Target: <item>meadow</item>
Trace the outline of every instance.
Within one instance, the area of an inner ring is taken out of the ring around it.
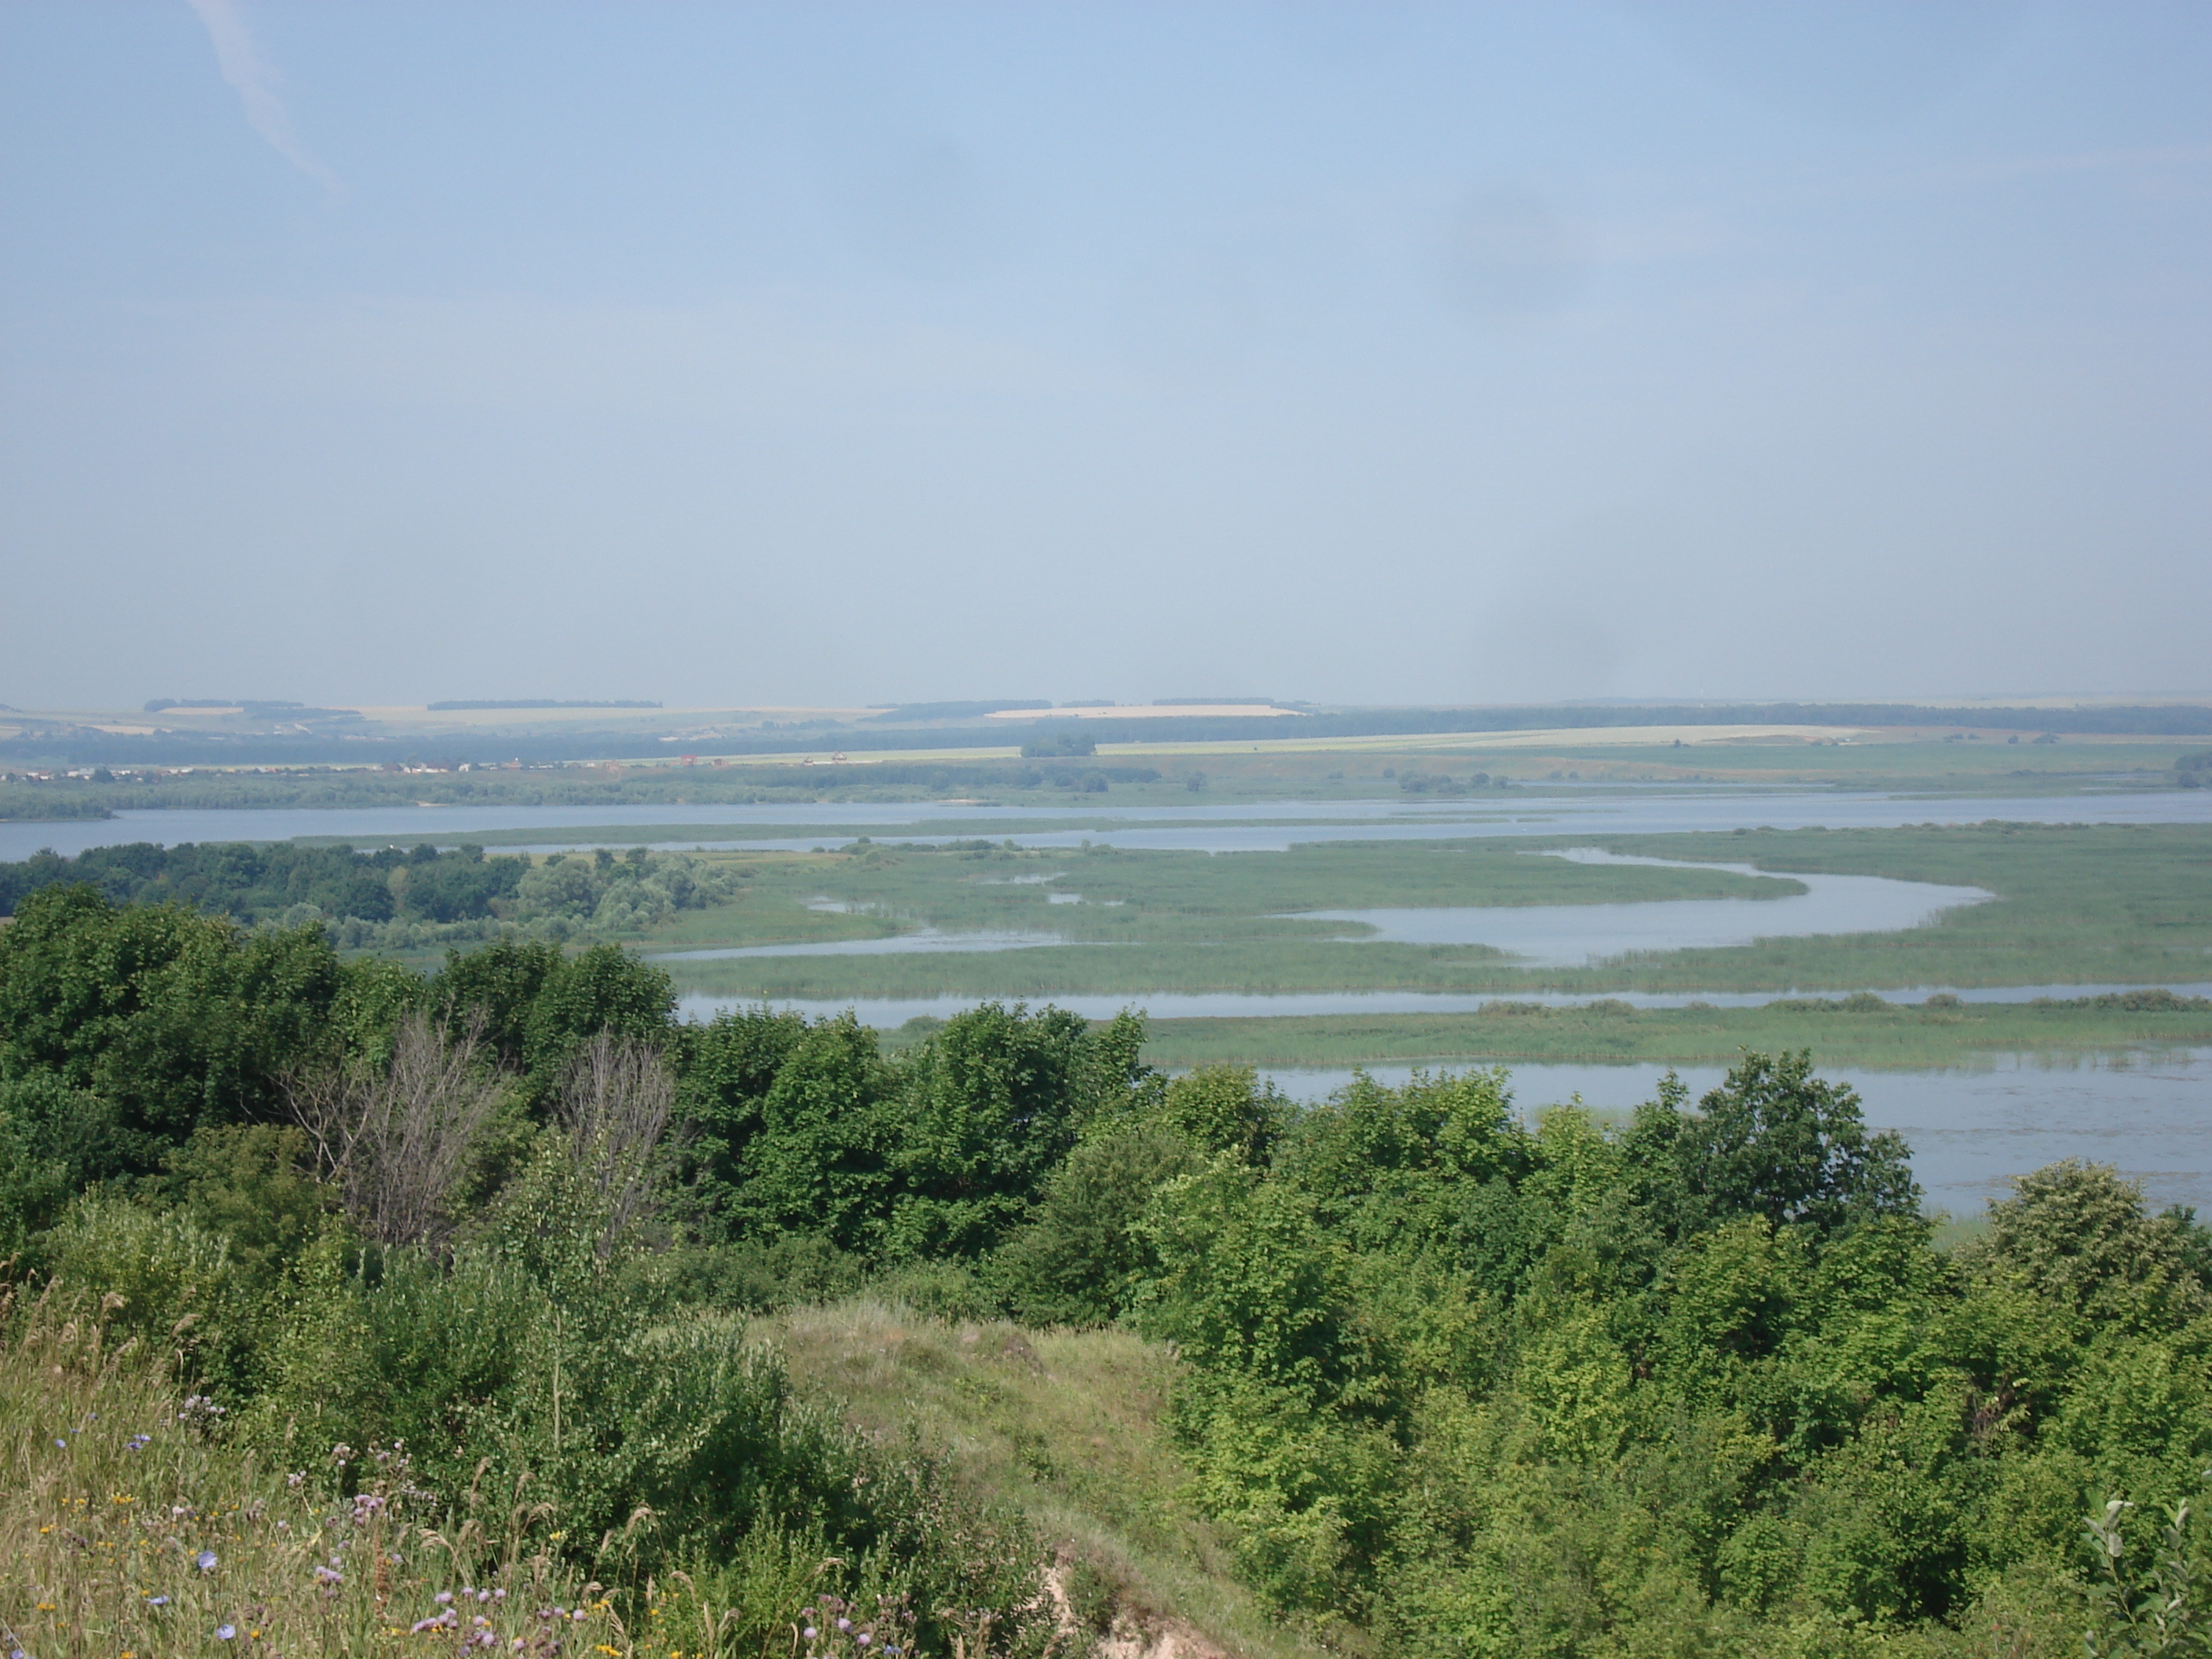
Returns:
[[[732,906],[690,913],[651,939],[652,951],[880,937],[910,928],[1058,935],[1068,943],[995,952],[671,961],[684,990],[732,998],[1006,996],[1193,991],[1414,990],[1515,993],[1847,991],[1936,986],[2197,982],[2212,976],[2212,830],[2199,826],[1990,825],[1947,828],[1326,843],[1231,856],[1093,848],[1048,853],[976,847],[962,854],[874,844],[836,854],[757,855],[739,860],[748,891]],[[1899,932],[1778,939],[1736,947],[1677,951],[1580,968],[1521,969],[1485,947],[1346,942],[1358,929],[1299,918],[1297,911],[1402,905],[1589,903],[1616,900],[1789,894],[1791,872],[1862,874],[1984,889],[1996,899],[1945,911],[1930,925]],[[1623,853],[1757,866],[1764,878],[1710,872],[1581,865],[1528,854],[1548,846],[1594,846]],[[808,909],[823,898],[844,908]]]

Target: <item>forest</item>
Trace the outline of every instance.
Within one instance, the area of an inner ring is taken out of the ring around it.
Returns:
[[[513,939],[448,957],[434,974],[337,951],[322,927],[263,927],[76,881],[30,892],[0,946],[0,1616],[25,1654],[421,1650],[713,1653],[1060,1653],[1200,1612],[1166,1605],[1129,1554],[1013,1491],[978,1487],[926,1437],[862,1431],[762,1333],[767,1318],[867,1297],[891,1319],[1036,1353],[1089,1331],[1139,1343],[1171,1377],[1159,1413],[1194,1561],[1215,1562],[1260,1611],[1267,1650],[1405,1655],[2055,1654],[2206,1651],[2199,1492],[2212,1445],[2212,1232],[2093,1164],[2039,1170],[1971,1228],[1925,1214],[1904,1144],[1866,1129],[1858,1099],[1800,1054],[1749,1054],[1697,1102],[1670,1084],[1626,1121],[1519,1107],[1502,1070],[1365,1081],[1302,1109],[1233,1066],[1164,1075],[1146,1062],[1144,1023],[985,1002],[892,1054],[858,1023],[756,1008],[680,1024],[666,976],[617,948]],[[1038,1440],[1025,1478],[1042,1493],[1079,1455]]]
[[[609,848],[581,855],[488,856],[481,845],[358,850],[344,846],[232,842],[166,847],[141,843],[92,848],[71,859],[46,851],[15,864],[0,863],[0,916],[10,915],[28,895],[54,885],[88,884],[118,904],[174,902],[253,926],[323,926],[341,948],[403,951],[512,933],[552,940],[638,931],[684,911],[727,902],[739,890],[736,872],[682,854],[633,848],[619,858]]]

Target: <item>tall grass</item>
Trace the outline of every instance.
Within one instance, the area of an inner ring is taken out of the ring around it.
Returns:
[[[648,1573],[640,1567],[658,1517],[644,1508],[596,1539],[572,1537],[526,1473],[495,1489],[484,1458],[465,1491],[441,1496],[422,1490],[406,1446],[331,1444],[294,1431],[275,1446],[237,1430],[221,1407],[170,1383],[175,1355],[116,1328],[120,1295],[90,1301],[52,1281],[36,1301],[0,1291],[0,1653],[25,1659],[243,1659],[243,1656],[451,1655],[567,1659],[765,1659],[770,1655],[996,1651],[987,1615],[957,1607],[921,1609],[921,1626],[940,1634],[919,1644],[905,1579],[886,1558],[836,1553],[816,1531],[756,1524],[726,1553]]]
[[[476,1491],[458,1505],[434,1511],[412,1485],[404,1449],[297,1445],[289,1468],[231,1445],[220,1407],[168,1387],[159,1358],[135,1339],[109,1340],[118,1296],[86,1305],[51,1290],[36,1304],[7,1309],[0,1328],[0,1615],[9,1650],[36,1659],[200,1655],[417,1653],[631,1654],[636,1647],[599,1585],[562,1560],[542,1507]]]

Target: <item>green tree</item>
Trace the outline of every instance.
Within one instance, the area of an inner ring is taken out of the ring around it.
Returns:
[[[1042,1182],[1075,1142],[1079,1093],[1090,1037],[1081,1017],[1053,1007],[1030,1014],[1024,1006],[988,1003],[962,1012],[923,1043],[905,1068],[902,1107],[895,1161],[898,1188],[886,1243],[896,1255],[975,1257],[991,1249],[1027,1211]]]
[[[739,1234],[811,1233],[825,1237],[842,1249],[872,1254],[879,1248],[892,1185],[890,1165],[896,1131],[896,1078],[878,1051],[876,1036],[849,1013],[811,1025],[792,1048],[761,1103],[759,1125],[738,1158],[741,1174],[725,1212]]]
[[[204,1125],[281,1116],[281,1079],[289,1071],[334,1048],[329,1017],[342,981],[336,956],[317,927],[246,935],[228,922],[167,904],[118,909],[89,887],[50,887],[27,898],[13,925],[0,933],[0,1079],[52,1072],[72,1089],[92,1091],[111,1103],[130,1170],[149,1173],[165,1152]]]
[[[1916,1214],[1922,1196],[1911,1175],[1906,1147],[1894,1133],[1868,1133],[1856,1091],[1815,1077],[1808,1051],[1774,1057],[1750,1052],[1698,1103],[1698,1110],[1671,1134],[1686,1213],[1680,1219],[1757,1213],[1777,1224],[1803,1224],[1825,1233],[1874,1216]]]

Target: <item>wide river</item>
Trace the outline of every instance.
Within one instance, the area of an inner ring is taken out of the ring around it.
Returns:
[[[1636,786],[1552,784],[1463,800],[1404,799],[1115,807],[1110,805],[954,807],[936,804],[791,804],[730,805],[478,806],[131,811],[100,822],[0,823],[0,860],[18,860],[45,847],[67,854],[117,843],[344,838],[362,846],[410,845],[460,836],[501,835],[501,847],[556,851],[580,845],[574,831],[634,830],[636,841],[675,848],[790,849],[840,846],[860,836],[937,842],[984,835],[1035,848],[1077,847],[1087,842],[1124,847],[1226,852],[1276,850],[1314,841],[1657,833],[1761,827],[1880,827],[2004,820],[2036,823],[2212,823],[2212,791],[2154,791],[2043,798],[1933,799],[1888,793],[1802,789],[1687,791]],[[603,834],[580,844],[607,844]]]

